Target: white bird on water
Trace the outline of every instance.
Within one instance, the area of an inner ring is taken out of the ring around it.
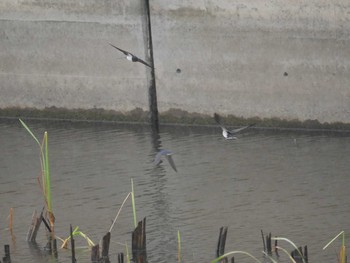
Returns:
[[[151,68],[153,68],[153,67],[141,59],[129,52],[119,48],[114,45],[110,43],[109,43],[111,46],[120,51],[126,55],[126,59],[132,62],[139,62]]]
[[[251,124],[246,126],[231,130],[229,130],[225,127],[222,125],[221,121],[221,117],[216,113],[214,113],[214,117],[215,121],[219,124],[222,129],[222,134],[225,139],[238,139],[234,135],[246,129],[255,125],[256,124]]]
[[[154,165],[157,165],[161,163],[162,162],[161,157],[164,156],[166,157],[169,163],[176,173],[177,171],[177,170],[174,162],[172,158],[172,154],[173,154],[171,151],[163,149],[164,150],[161,150],[156,154],[154,162]]]

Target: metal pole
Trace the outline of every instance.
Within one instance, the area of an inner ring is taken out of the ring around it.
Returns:
[[[158,132],[159,130],[159,122],[158,115],[157,98],[156,87],[155,74],[153,54],[152,34],[151,27],[150,8],[149,4],[149,0],[143,0],[144,2],[145,19],[144,20],[144,31],[145,51],[145,55],[146,61],[148,61],[152,67],[149,71],[147,68],[148,90],[149,104],[150,116],[150,120],[152,128],[153,129]]]

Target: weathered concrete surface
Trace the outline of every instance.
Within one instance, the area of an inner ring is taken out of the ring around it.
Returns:
[[[263,1],[224,0],[214,1],[195,0],[191,1],[151,0],[151,14],[155,65],[156,69],[158,106],[161,113],[173,108],[210,115],[214,112],[239,116],[246,118],[252,117],[294,119],[316,119],[322,122],[350,122],[350,2],[346,0],[325,1],[321,0],[297,1],[293,0]],[[143,65],[129,63],[117,52],[109,46],[109,41],[144,58],[144,42],[142,28],[142,0],[87,0],[75,1],[63,0],[56,3],[46,0],[1,0],[0,8],[0,108],[15,107],[30,107],[43,108],[51,106],[82,109],[100,108],[125,112],[137,108],[148,109],[146,69]]]
[[[1,17],[0,26],[1,37],[0,70],[1,74],[0,101],[0,107],[18,106],[43,108],[52,106],[72,108],[96,108],[132,110],[137,106],[143,108],[148,108],[147,94],[145,90],[146,77],[144,65],[133,65],[124,59],[123,55],[110,46],[109,42],[143,55],[143,37],[140,16],[141,12],[140,5],[134,1],[73,1],[67,0],[56,3],[49,1],[18,1],[6,0],[0,2]]]

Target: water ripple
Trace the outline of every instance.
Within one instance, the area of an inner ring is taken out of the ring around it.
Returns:
[[[177,262],[177,230],[181,232],[184,257],[193,262],[208,262],[214,255],[219,226],[227,225],[229,229],[227,248],[247,250],[255,255],[259,255],[261,247],[260,228],[266,229],[276,235],[283,235],[302,245],[306,244],[311,247],[310,256],[315,262],[329,262],[335,259],[333,254],[322,252],[322,246],[340,229],[346,229],[350,212],[348,200],[350,158],[348,154],[350,147],[349,136],[341,136],[331,133],[252,131],[233,141],[223,140],[219,129],[161,127],[161,134],[155,134],[146,126],[113,124],[88,124],[37,122],[27,122],[35,133],[40,135],[47,129],[49,134],[52,194],[58,235],[66,237],[69,224],[77,225],[96,242],[105,234],[126,196],[131,190],[131,178],[134,184],[137,219],[147,218],[147,242],[150,262]],[[43,198],[36,179],[41,172],[37,146],[17,122],[0,123],[2,154],[0,161],[0,177],[1,211],[8,211],[12,206],[15,213],[16,235],[22,235],[27,232],[28,223],[34,209],[40,210],[44,204]],[[122,210],[112,234],[112,240],[130,244],[133,225],[133,213],[129,197]],[[45,257],[35,256],[29,251],[27,243],[18,242],[12,257],[24,262],[48,262]],[[156,168],[152,162],[157,151],[162,148],[171,149],[179,173],[174,172],[166,161]],[[82,262],[89,259],[89,252],[82,251],[79,256]],[[113,247],[110,255],[116,255],[123,248]],[[5,215],[0,220],[1,225],[7,224]],[[0,246],[4,243],[4,239],[0,239]]]

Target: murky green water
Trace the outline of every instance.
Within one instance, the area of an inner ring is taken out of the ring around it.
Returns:
[[[51,122],[27,121],[27,123],[38,137],[48,130],[51,166],[53,207],[56,218],[56,234],[64,239],[68,236],[70,224],[77,226],[97,244],[108,230],[122,202],[131,189],[130,181],[133,177],[136,196],[137,218],[147,217],[147,246],[149,262],[177,262],[177,230],[181,232],[184,262],[208,262],[214,258],[220,226],[228,226],[226,250],[244,250],[263,260],[261,251],[263,247],[260,230],[291,239],[299,246],[308,245],[310,262],[336,262],[336,253],[341,243],[337,241],[324,252],[321,248],[342,229],[349,233],[350,198],[350,134],[303,132],[276,132],[253,129],[239,136],[239,140],[227,141],[222,138],[220,128],[161,127],[161,133],[155,136],[147,126],[118,124]],[[3,255],[3,244],[11,244],[12,262],[49,262],[48,258],[43,256],[42,248],[45,244],[45,233],[43,225],[39,232],[36,247],[30,246],[25,240],[34,209],[41,210],[44,203],[37,181],[40,170],[38,146],[17,120],[10,121],[0,120],[1,157],[0,162],[0,255]],[[117,262],[117,253],[124,251],[123,243],[130,244],[133,221],[131,202],[127,201],[112,231],[111,262]],[[161,148],[172,150],[178,173],[174,172],[166,161],[156,168],[152,164],[156,151]],[[14,233],[16,241],[12,241],[8,229],[8,215],[11,207],[14,212]],[[90,252],[80,248],[77,254],[78,262],[89,262]],[[59,262],[70,262],[69,251],[59,250]],[[244,256],[236,256],[238,262],[252,262]],[[86,246],[84,239],[76,238],[77,246]],[[286,243],[279,244],[288,250],[293,249]],[[281,262],[289,262],[282,254]]]

